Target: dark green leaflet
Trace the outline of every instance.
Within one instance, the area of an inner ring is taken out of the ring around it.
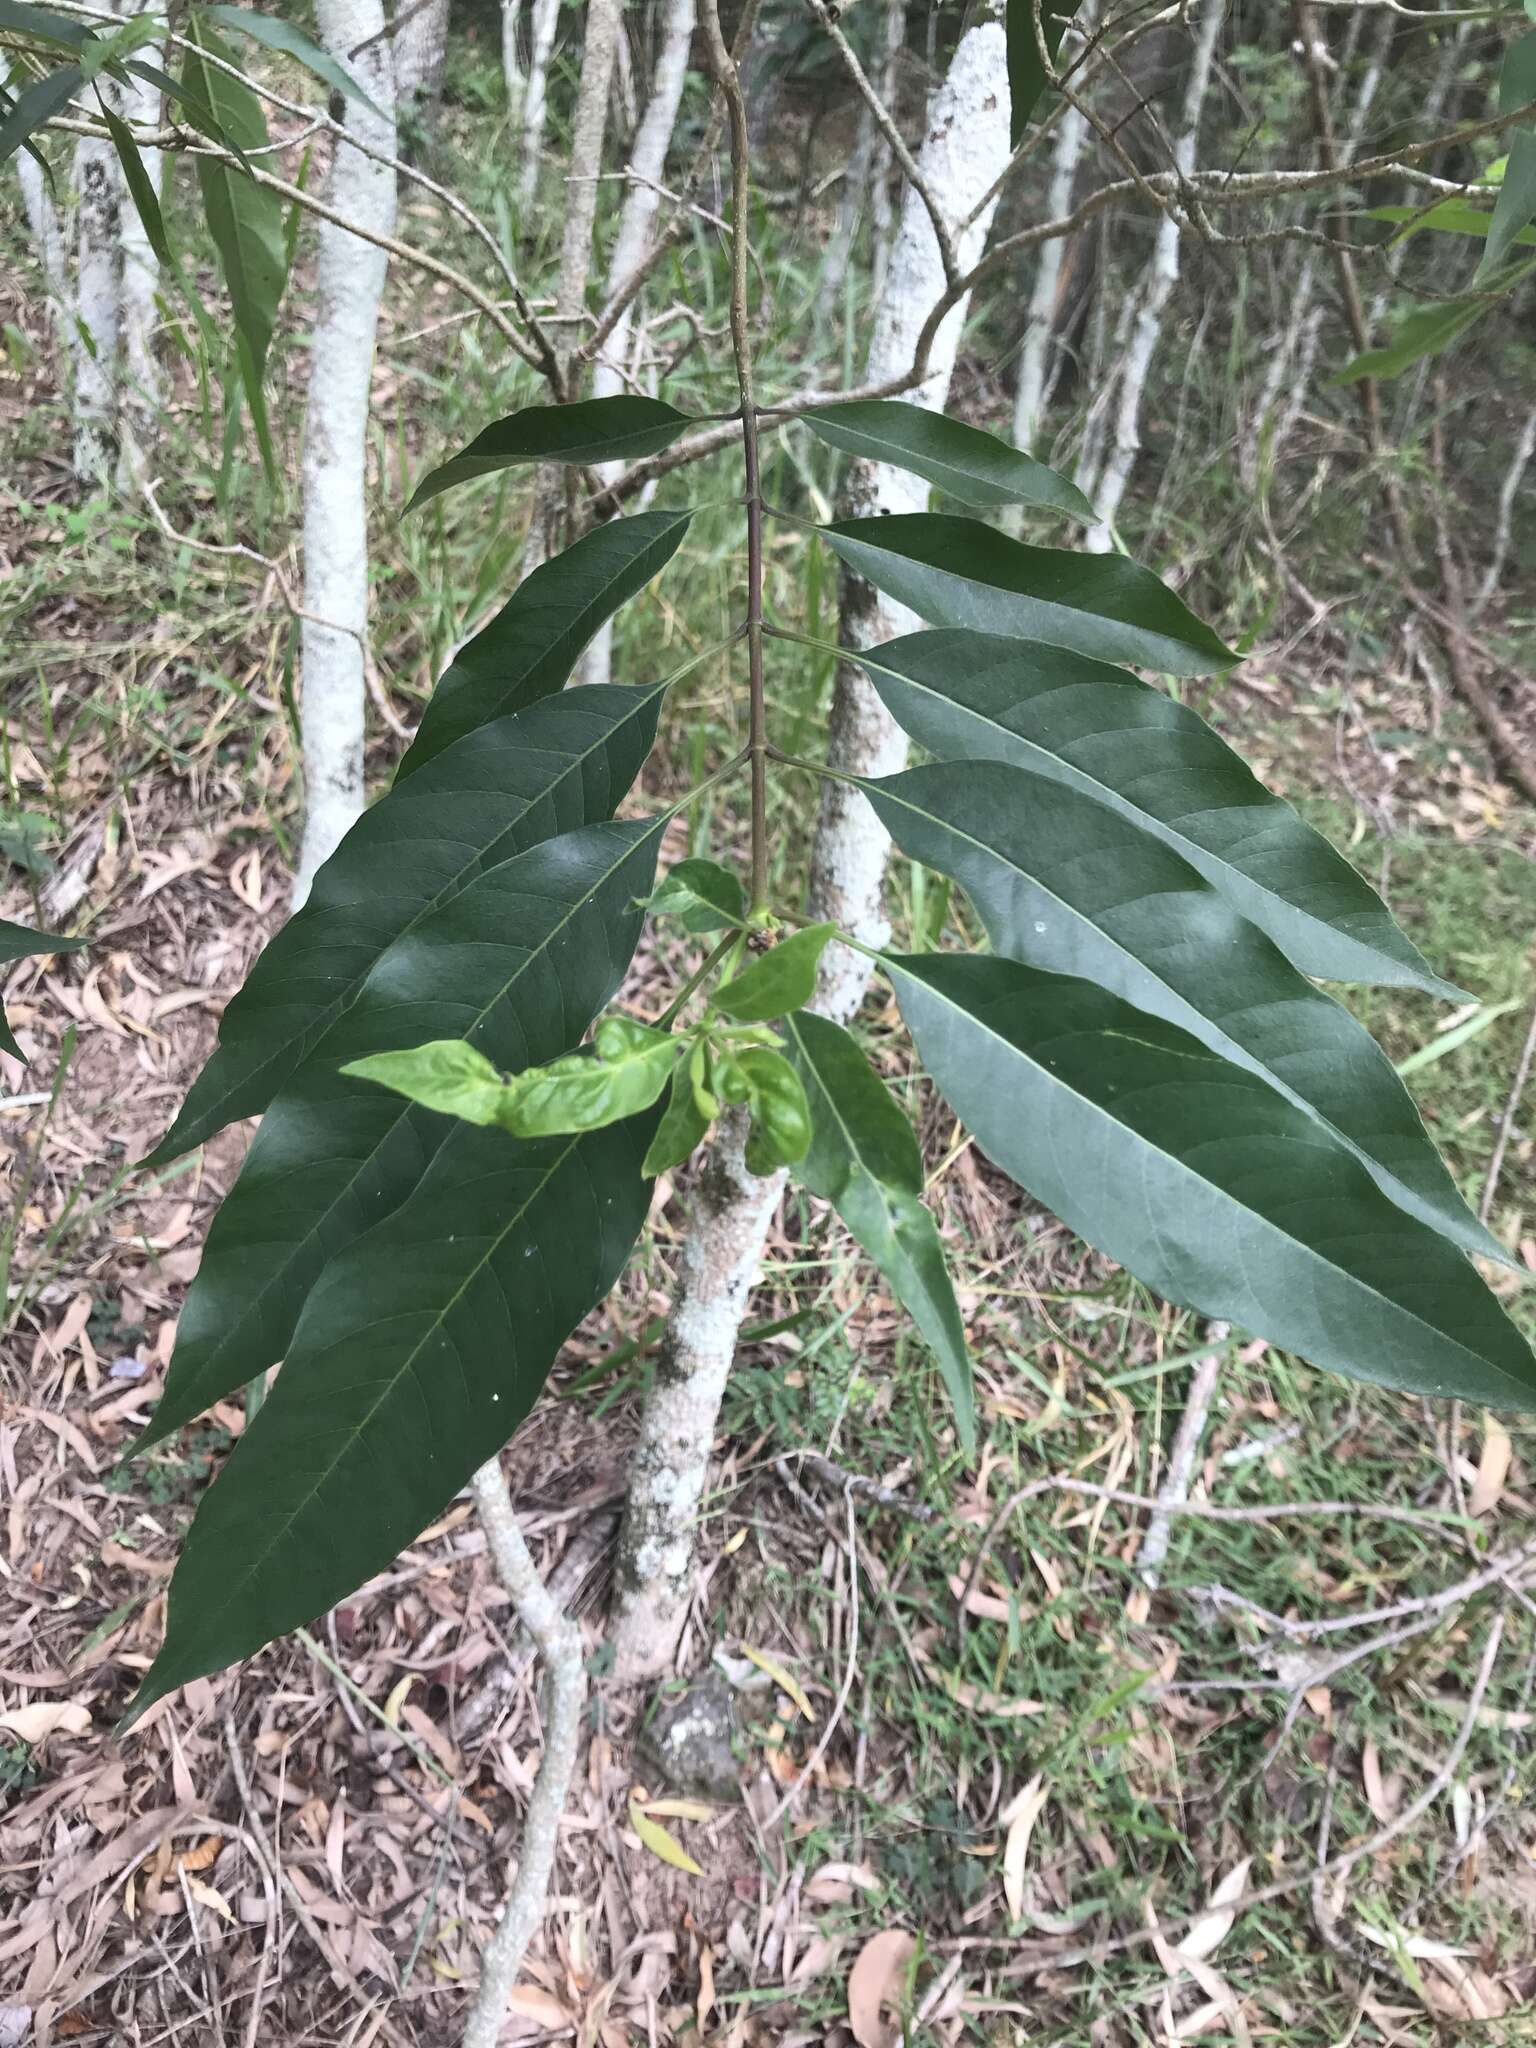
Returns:
[[[635,395],[620,395],[565,404],[531,406],[492,424],[450,460],[432,470],[413,493],[407,512],[460,484],[521,465],[544,462],[585,465],[610,461],[639,459],[667,448],[694,423],[692,418],[661,400]]]
[[[1198,714],[1127,672],[1060,648],[960,630],[915,633],[860,655],[891,715],[929,752],[943,759],[997,759],[1035,770],[1096,797],[1166,841],[1275,941],[1301,971],[1320,978],[1416,986],[1441,997],[1460,998],[1461,992],[1435,974],[1352,865],[1269,790]]]
[[[928,955],[887,961],[904,1015],[928,1072],[987,1155],[1081,1235],[1172,1301],[1229,1321],[1328,1369],[1415,1393],[1521,1407],[1536,1407],[1536,1359],[1469,1262],[1438,1236],[1389,1202],[1340,1142],[1260,1080],[1212,1054],[1189,1035],[1086,983],[999,959]]]
[[[1466,1207],[1424,1130],[1410,1096],[1373,1039],[1349,1013],[1306,980],[1187,863],[1132,822],[1071,787],[1001,762],[939,763],[864,786],[876,811],[903,851],[959,881],[976,903],[996,949],[1039,969],[1087,978],[1193,1034],[1210,1048],[1264,1076],[1321,1121],[1356,1153],[1391,1198],[1471,1251],[1508,1258]]]
[[[465,1126],[336,1071],[350,1060],[443,1038],[467,1038],[502,1071],[515,1071],[569,1052],[621,982],[637,942],[665,819],[594,825],[545,842],[480,876],[381,955],[356,1002],[330,1031],[266,1114],[239,1178],[212,1225],[196,1281],[184,1305],[165,1393],[140,1446],[157,1440],[285,1355],[309,1291],[336,1254],[409,1198],[436,1156]]]
[[[665,686],[596,688],[549,697],[461,739],[365,813],[320,872],[304,908],[273,938],[224,1015],[218,1047],[190,1092],[174,1126],[146,1164],[156,1166],[203,1141],[232,1120],[261,1112],[357,995],[383,951],[484,870],[554,835],[609,816],[631,785],[652,745]]]
[[[810,430],[829,444],[865,460],[893,464],[917,474],[958,500],[981,509],[1024,503],[1054,509],[1086,522],[1094,519],[1093,507],[1070,480],[990,432],[901,401],[856,401],[814,410],[803,416]]]
[[[617,1281],[647,1213],[651,1191],[640,1164],[657,1119],[653,1114],[578,1137],[523,1141],[461,1124],[407,1204],[332,1260],[309,1301],[274,1389],[199,1509],[171,1585],[166,1643],[129,1710],[133,1716],[189,1678],[224,1667],[335,1604],[398,1554],[505,1441],[531,1407],[567,1336]]]
[[[71,952],[82,948],[86,943],[85,939],[60,937],[38,932],[6,920],[0,920],[0,968],[20,959],[46,954]],[[0,1049],[16,1059],[24,1058],[4,1017],[0,1013]]]
[[[974,1392],[965,1335],[934,1218],[923,1202],[923,1165],[916,1134],[848,1032],[831,1021],[801,1009],[784,1020],[787,1049],[803,1080],[812,1112],[813,1134],[809,1151],[793,1170],[793,1177],[817,1197],[831,1203],[856,1241],[877,1265],[934,1354],[954,1411],[962,1446],[969,1452],[976,1442]]]
[[[819,529],[839,556],[857,573],[934,625],[969,628],[1063,646],[1100,660],[1125,662],[1179,676],[1204,675],[1230,667],[1237,658],[1154,574],[1123,557],[1026,546],[978,520],[949,515],[909,514],[847,520]]]
[[[522,710],[566,686],[581,655],[600,627],[666,565],[683,539],[692,515],[687,511],[644,514],[599,526],[526,577],[495,619],[461,648],[435,688],[416,736],[396,772],[397,786],[455,741],[493,719]]]

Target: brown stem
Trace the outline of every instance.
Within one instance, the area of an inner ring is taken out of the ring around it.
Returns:
[[[747,114],[737,66],[723,35],[716,0],[701,0],[700,14],[709,46],[711,62],[728,110],[733,178],[731,325],[740,399],[746,490],[748,577],[746,632],[749,662],[749,752],[751,767],[751,908],[762,909],[768,896],[767,801],[767,746],[763,614],[764,558],[760,449],[749,327],[750,245],[749,241],[750,157]]]

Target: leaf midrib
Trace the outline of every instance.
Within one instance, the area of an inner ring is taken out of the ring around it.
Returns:
[[[1481,1370],[1493,1372],[1517,1392],[1516,1407],[1529,1403],[1532,1387],[1514,1378],[1501,1364],[1470,1348],[1458,1337],[1432,1323],[1414,1309],[1384,1293],[1375,1284],[1329,1261],[1325,1255],[1212,1181],[1204,1179],[1175,1154],[1113,1115],[1111,1111],[1048,1067],[1042,1061],[943,990],[886,956],[883,965],[896,976],[902,975],[1035,1069],[1045,1081],[1085,1106],[1093,1116],[1165,1161],[1177,1174],[1210,1191],[1244,1217],[1250,1217],[1264,1231],[1384,1307],[1475,1362]],[[1220,1057],[1203,1050],[1191,1053],[1146,1041],[1155,1052],[1220,1066]],[[1096,1033],[1102,1036],[1116,1035],[1140,1044],[1134,1032],[1121,1029]],[[1475,1280],[1475,1271],[1468,1263],[1466,1270]]]
[[[548,1167],[465,1274],[447,1302],[436,1312],[420,1337],[386,1380],[380,1382],[380,1392],[358,1422],[345,1433],[345,1440],[271,1536],[265,1547],[254,1555],[245,1573],[230,1585],[229,1594],[211,1611],[216,1614],[227,1612],[236,1594],[251,1582],[290,1533],[298,1518],[309,1508],[344,1459],[349,1456],[380,1409],[395,1396],[404,1378],[410,1373],[429,1338],[436,1333],[489,1261],[585,1138],[593,1133],[576,1134]]]

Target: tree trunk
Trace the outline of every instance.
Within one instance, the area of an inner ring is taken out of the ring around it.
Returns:
[[[527,208],[535,195],[547,117],[548,75],[560,10],[560,0],[534,0],[531,25],[531,49],[522,105],[522,133],[517,197],[520,208]]]
[[[661,198],[655,186],[663,177],[684,88],[693,33],[695,0],[663,0],[661,35],[648,100],[629,161],[630,176],[605,283],[610,298],[635,271],[647,253]],[[625,309],[594,367],[593,390],[598,398],[619,394],[634,380],[637,300]],[[613,625],[610,618],[600,629],[582,664],[582,680],[587,684],[610,681]],[[622,464],[601,464],[599,473],[610,482],[622,472]]]
[[[509,121],[513,131],[520,127],[526,81],[523,70],[520,49],[520,31],[522,0],[501,0],[501,55]]]
[[[158,316],[159,262],[135,205],[123,188],[119,198],[122,263],[121,308],[124,377],[118,483],[126,487],[152,466],[154,445],[158,439],[164,383],[154,347]],[[116,110],[130,125],[154,129],[160,125],[163,98],[157,85],[133,75],[130,84],[116,89]],[[162,152],[145,146],[141,151],[145,172],[157,194],[161,188]],[[164,56],[163,44],[145,45],[138,54],[147,65],[160,66]],[[147,12],[151,0],[128,0],[118,11],[131,15]]]
[[[87,137],[79,142],[74,158],[78,196],[76,321],[78,337],[74,399],[74,465],[77,476],[90,486],[104,486],[112,474],[118,442],[117,419],[121,277],[119,184],[115,153],[109,140]]]
[[[398,0],[395,9],[401,24],[393,40],[395,107],[399,120],[427,127],[440,97],[447,50],[450,0]],[[347,61],[355,42],[341,56]]]
[[[1139,422],[1148,374],[1161,337],[1164,314],[1180,273],[1180,228],[1177,218],[1166,210],[1160,217],[1153,253],[1139,288],[1137,309],[1130,344],[1121,371],[1113,441],[1093,500],[1099,517],[1084,541],[1090,553],[1112,552],[1115,520],[1140,449]],[[1227,0],[1200,0],[1193,52],[1180,123],[1173,145],[1174,169],[1187,178],[1195,168],[1201,118],[1209,84],[1216,43],[1225,16]]]
[[[589,0],[580,79],[573,117],[564,204],[564,225],[556,300],[556,350],[568,380],[567,399],[579,394],[568,386],[575,350],[582,338],[592,260],[593,234],[623,0]],[[568,471],[550,464],[536,472],[533,513],[522,565],[524,575],[563,547]]]
[[[1017,376],[1014,413],[1014,442],[1021,449],[1031,451],[1040,432],[1045,403],[1047,370],[1066,248],[1064,237],[1043,243],[1038,252]],[[1068,210],[1088,131],[1085,116],[1068,106],[1057,127],[1045,213],[1047,219],[1061,218]]]
[[[73,315],[71,287],[63,231],[48,182],[37,160],[23,149],[13,156],[27,222],[34,246],[46,298],[50,345],[54,358],[55,374],[63,390],[73,352]],[[0,53],[0,84],[9,80],[9,67]]]
[[[294,904],[303,903],[315,874],[362,811],[368,608],[366,438],[378,313],[387,267],[385,252],[327,221],[319,227],[316,310],[305,433],[303,531],[306,617],[302,622],[302,740],[306,817]],[[393,51],[385,36],[382,0],[318,0],[317,17],[326,45],[339,60],[354,64],[359,81],[382,112],[349,97],[344,119],[359,141],[393,155],[395,150]],[[378,234],[393,233],[396,209],[395,173],[338,139],[329,181],[328,200],[338,214]]]
[[[646,1409],[621,1532],[613,1637],[616,1676],[631,1682],[658,1675],[671,1665],[691,1596],[693,1523],[702,1492],[722,1395],[744,1312],[785,1175],[757,1179],[745,1171],[740,1123],[727,1118],[696,1180],[670,1320]],[[964,219],[993,184],[1007,162],[1009,117],[1004,30],[988,20],[967,31],[929,108],[919,167],[949,221]],[[888,844],[866,802],[824,803],[813,857],[811,903],[814,916],[846,919],[856,932],[884,931],[878,898]],[[937,241],[922,201],[907,194],[870,351],[871,377],[911,367],[918,331],[945,288]],[[863,775],[902,764],[906,745],[861,675],[847,664],[839,673],[829,752],[832,764]],[[856,464],[848,511],[908,509],[925,502],[926,490],[897,472]],[[894,610],[845,582],[844,640],[857,645],[903,628]],[[962,305],[944,322],[918,402],[943,408],[965,315]],[[815,1007],[841,1020],[856,1007],[867,973],[860,955],[825,978]],[[991,222],[990,208],[958,240],[962,266],[979,258]]]
[[[1008,158],[1008,112],[1003,29],[985,21],[970,31],[957,48],[948,77],[930,105],[919,166],[945,217],[963,219],[1000,176]],[[889,840],[865,799],[842,783],[825,783],[810,876],[814,915],[837,923],[867,945],[882,945],[889,934],[881,903]],[[910,369],[925,316],[943,294],[945,280],[938,244],[922,199],[907,192],[866,364],[866,381],[881,381]],[[832,766],[864,777],[895,772],[905,764],[908,744],[861,669],[845,662],[837,673],[827,755]],[[926,510],[929,486],[903,470],[857,461],[850,466],[840,514],[853,517]],[[844,646],[866,647],[915,628],[914,616],[847,571],[840,583],[840,635]],[[818,1007],[841,1022],[858,1008],[869,972],[863,956],[836,944],[823,957]],[[961,303],[944,320],[931,355],[929,373],[913,401],[929,410],[943,411],[968,307]],[[995,202],[960,236],[956,253],[962,270],[979,260],[990,228]]]

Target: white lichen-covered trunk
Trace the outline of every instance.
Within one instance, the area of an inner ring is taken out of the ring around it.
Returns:
[[[304,617],[301,623],[301,720],[305,821],[294,904],[303,903],[316,872],[362,811],[368,608],[366,438],[378,313],[388,263],[384,251],[327,221],[320,226],[303,467]],[[380,0],[318,0],[316,15],[326,46],[343,64],[349,62],[380,112],[353,97],[346,100],[345,125],[362,142],[393,156],[395,147],[393,59]],[[392,234],[396,210],[395,172],[338,139],[326,198],[339,215],[378,234]]]
[[[757,1179],[745,1170],[740,1123],[724,1123],[695,1184],[669,1324],[642,1420],[621,1536],[613,1636],[616,1675],[630,1681],[659,1675],[671,1665],[691,1597],[693,1534],[724,1387],[785,1176]],[[980,203],[1007,162],[1009,117],[1005,38],[1000,24],[987,20],[967,31],[929,107],[919,167],[949,221],[959,223]],[[884,931],[879,899],[888,842],[865,802],[824,804],[813,861],[811,905],[815,916],[845,920],[855,932]],[[869,375],[880,378],[912,368],[918,334],[946,284],[937,241],[922,201],[907,194],[870,347]],[[839,673],[828,757],[853,773],[881,773],[905,761],[905,743],[860,672],[845,664]],[[856,464],[848,511],[911,510],[925,504],[925,490],[897,472]],[[903,630],[909,618],[859,586],[845,589],[844,638],[861,645]],[[917,402],[943,408],[966,313],[962,305],[945,321]],[[866,973],[861,959],[833,969],[817,995],[817,1008],[841,1020],[856,1006]],[[989,208],[957,239],[962,266],[979,258],[991,222]]]
[[[1114,548],[1114,524],[1140,449],[1140,417],[1148,375],[1161,338],[1164,314],[1178,280],[1180,265],[1180,227],[1176,215],[1165,211],[1160,217],[1153,252],[1139,286],[1137,307],[1128,348],[1121,369],[1112,440],[1101,473],[1091,493],[1099,519],[1085,537],[1088,551],[1105,554]],[[1201,0],[1195,11],[1195,41],[1179,127],[1173,142],[1174,169],[1187,178],[1195,169],[1200,123],[1209,84],[1217,39],[1226,13],[1226,0]]]
[[[521,120],[522,130],[517,198],[520,206],[526,207],[535,194],[547,119],[548,76],[560,11],[560,0],[533,0],[529,64],[522,97]]]
[[[606,292],[611,296],[635,272],[648,252],[660,204],[659,183],[663,178],[686,79],[695,15],[695,0],[662,0],[659,43],[646,107],[628,163],[629,177],[606,278]],[[634,384],[637,368],[634,360],[637,302],[631,302],[614,328],[594,366],[593,390],[596,397],[615,396]],[[611,674],[612,620],[601,626],[583,662],[580,679],[587,684],[608,682]],[[598,472],[610,482],[621,473],[623,464],[603,464]]]
[[[72,294],[64,233],[51,189],[38,159],[24,149],[13,154],[23,205],[46,298],[50,334],[55,353],[55,368],[61,382],[74,349]],[[0,83],[8,82],[11,69],[0,52]]]
[[[718,1415],[746,1304],[759,1274],[766,1235],[785,1183],[782,1173],[758,1179],[744,1165],[745,1115],[729,1111],[694,1183],[671,1316],[643,1411],[640,1433],[632,1458],[620,1544],[612,1638],[615,1676],[623,1683],[658,1675],[671,1664],[691,1596],[695,1521],[703,1491]]]
[[[425,119],[440,96],[447,51],[450,0],[397,0],[396,11],[401,23],[393,39],[394,103],[399,117]]]
[[[125,486],[149,468],[157,438],[163,395],[163,379],[155,348],[159,311],[160,265],[142,220],[126,189],[120,191],[122,392],[118,481]],[[131,73],[129,83],[115,88],[116,112],[135,129],[156,129],[161,121],[162,93],[154,82]],[[162,152],[145,145],[140,152],[146,175],[158,194],[161,184]],[[150,42],[137,53],[145,64],[156,67],[163,65],[164,45]],[[118,12],[131,15],[147,12],[153,0],[119,0]]]
[[[930,103],[919,167],[945,218],[963,220],[1001,176],[1010,152],[1005,36],[997,22],[981,22],[961,40],[945,80]],[[882,900],[889,840],[864,797],[840,783],[826,783],[812,861],[811,898],[815,915],[836,923],[867,945],[882,945],[888,935]],[[917,193],[905,197],[866,364],[867,382],[882,381],[912,368],[919,331],[945,286],[942,260],[928,212]],[[828,762],[849,773],[873,777],[898,771],[906,763],[907,742],[860,667],[847,661],[838,669],[829,731]],[[929,487],[906,471],[857,461],[850,467],[840,512],[847,517],[923,511]],[[846,570],[840,584],[840,636],[845,647],[867,647],[915,628],[915,617]],[[857,1008],[867,980],[867,962],[850,948],[835,945],[824,955],[818,1005],[841,1022]],[[946,317],[932,350],[928,375],[912,401],[930,410],[944,410],[967,309],[963,302]],[[987,206],[958,239],[956,255],[963,270],[980,259],[994,212]]]
[[[592,263],[594,230],[623,0],[590,0],[586,10],[582,62],[572,122],[563,207],[564,221],[556,296],[556,349],[566,377],[568,399],[580,396],[574,353],[583,336]],[[542,465],[535,473],[532,517],[521,564],[524,575],[560,551],[567,541],[570,471],[558,465]]]
[[[1015,395],[1013,437],[1017,447],[1032,451],[1042,423],[1054,320],[1067,246],[1064,238],[1058,236],[1039,247],[1028,307],[1027,325],[1019,357]],[[1061,219],[1068,210],[1087,135],[1087,119],[1075,107],[1069,106],[1059,121],[1053,148],[1050,180],[1045,207],[1046,219]]]
[[[522,0],[501,0],[501,57],[509,120],[515,132],[520,123],[526,81],[522,65],[520,38]]]
[[[118,387],[121,304],[121,256],[119,182],[115,153],[107,140],[88,136],[79,142],[75,156],[77,200],[77,264],[74,314],[77,339],[74,400],[74,468],[79,479],[96,487],[106,484],[112,476],[118,443]]]

